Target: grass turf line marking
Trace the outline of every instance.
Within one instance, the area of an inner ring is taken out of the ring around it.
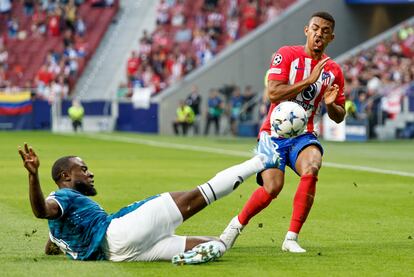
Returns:
[[[241,157],[252,157],[253,152],[240,151],[223,149],[210,147],[186,145],[174,143],[160,142],[146,139],[127,137],[113,135],[97,134],[83,134],[84,137],[108,141],[114,141],[146,145],[150,146],[168,148],[187,150],[210,153],[231,155]],[[345,169],[375,173],[390,175],[394,175],[406,177],[414,177],[414,173],[393,170],[389,170],[364,166],[357,166],[345,164],[341,164],[329,162],[323,162],[323,166],[332,168]],[[73,136],[68,134],[66,135]]]

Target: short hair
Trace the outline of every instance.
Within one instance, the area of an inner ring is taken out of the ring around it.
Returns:
[[[334,30],[335,26],[335,20],[331,14],[327,12],[321,11],[317,12],[316,12],[309,18],[318,17],[319,17],[324,19],[332,23],[332,30]]]
[[[76,156],[64,156],[55,161],[52,167],[51,174],[54,181],[57,182],[60,180],[62,171],[69,171],[71,166],[70,161],[72,158],[76,158]]]

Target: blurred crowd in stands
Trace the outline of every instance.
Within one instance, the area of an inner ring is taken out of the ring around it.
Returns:
[[[176,82],[198,67],[206,64],[224,48],[253,30],[261,24],[275,18],[284,9],[297,0],[160,0],[157,7],[156,16],[157,23],[156,28],[151,34],[145,31],[140,39],[138,49],[132,52],[127,64],[127,74],[128,84],[124,84],[122,96],[131,96],[132,92],[150,86],[153,96],[170,85]]]
[[[347,106],[349,115],[354,118],[359,119],[367,119],[372,127],[373,126],[384,123],[385,119],[395,119],[402,109],[404,96],[408,96],[414,94],[414,25],[410,24],[405,24],[388,39],[380,42],[368,49],[364,50],[345,61],[342,65],[345,76],[346,95],[348,100]],[[371,127],[370,134],[371,137],[375,136]]]
[[[76,80],[84,67],[89,53],[95,45],[90,45],[88,39],[88,27],[85,20],[88,14],[84,14],[88,8],[83,9],[84,13],[80,13],[80,8],[88,6],[105,7],[114,5],[114,0],[0,0],[0,91],[18,91],[24,89],[30,89],[35,97],[51,101],[56,97],[62,98],[67,97]]]

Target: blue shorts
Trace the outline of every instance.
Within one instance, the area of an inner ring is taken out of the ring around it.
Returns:
[[[311,133],[306,133],[299,136],[292,138],[284,139],[286,138],[272,138],[272,141],[276,143],[278,147],[276,151],[280,154],[281,160],[280,164],[277,168],[284,172],[285,172],[285,167],[288,166],[297,174],[299,175],[295,167],[296,161],[298,157],[302,150],[311,145],[317,146],[323,156],[323,148],[319,141],[315,135]],[[259,172],[256,178],[258,185],[263,185],[263,181]]]

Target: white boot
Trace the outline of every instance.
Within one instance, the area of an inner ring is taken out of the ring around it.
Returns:
[[[293,232],[289,231],[286,236],[284,242],[283,240],[282,249],[284,251],[294,253],[304,253],[307,251],[304,249],[299,245],[297,241],[298,239],[298,234],[297,234]]]

